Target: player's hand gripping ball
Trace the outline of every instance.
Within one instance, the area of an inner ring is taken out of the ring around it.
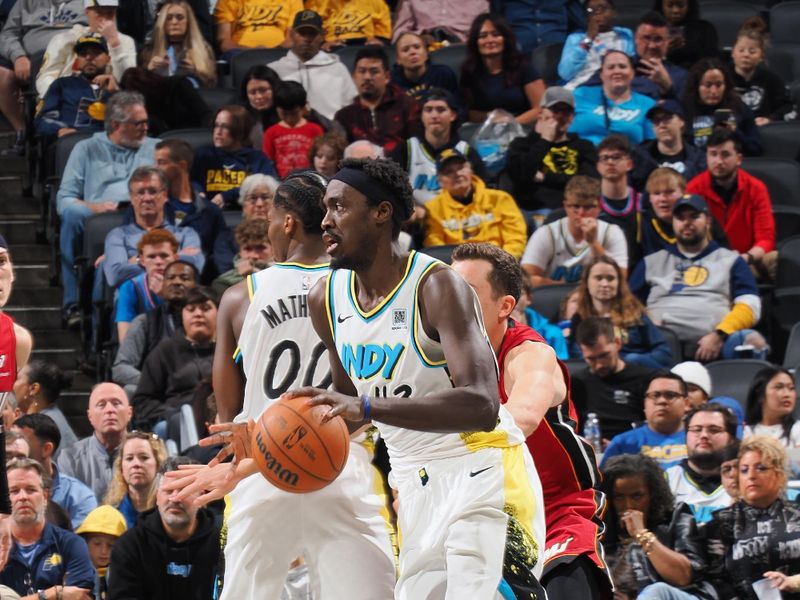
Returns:
[[[297,397],[287,400],[282,400],[274,403],[265,410],[257,421],[251,441],[253,456],[262,475],[275,486],[288,492],[303,493],[319,490],[333,482],[343,469],[348,458],[350,438],[348,429],[343,419],[337,416],[324,423],[323,418],[330,408],[326,406],[311,407],[307,404],[309,397]]]

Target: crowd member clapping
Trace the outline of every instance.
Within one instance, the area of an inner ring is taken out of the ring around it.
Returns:
[[[630,291],[623,273],[618,264],[610,257],[603,255],[594,258],[584,271],[578,289],[578,309],[570,324],[570,357],[581,358],[580,347],[574,335],[582,320],[591,317],[609,317],[620,333],[623,344],[620,355],[625,362],[644,366],[656,369],[669,367],[672,361],[671,351],[663,335],[648,316],[646,309]]]
[[[743,441],[739,453],[739,487],[740,499],[731,506],[715,512],[706,527],[707,549],[709,564],[708,575],[716,589],[719,598],[738,598],[746,600],[757,600],[759,596],[754,589],[754,584],[765,578],[767,572],[780,571],[783,575],[800,573],[800,553],[788,550],[800,544],[800,508],[784,499],[789,467],[787,455],[781,442],[765,436],[754,436]],[[769,581],[759,585],[772,586]],[[787,595],[783,598],[795,598],[795,595]],[[783,580],[778,576],[778,585]]]
[[[173,76],[189,77],[195,86],[212,87],[216,81],[216,64],[213,51],[204,39],[190,5],[184,0],[167,0],[160,5],[158,15],[152,33],[152,41],[143,50],[140,57],[140,64],[149,70],[166,77]]]
[[[793,375],[785,369],[778,367],[768,367],[758,372],[751,382],[747,398],[746,424],[744,431],[744,436],[757,435],[766,435],[779,441],[784,447],[791,448],[800,446],[800,421],[796,421],[793,414],[797,399],[796,385]]]
[[[462,93],[466,100],[470,121],[483,121],[492,110],[502,109],[514,115],[519,123],[534,123],[541,109],[540,102],[545,86],[541,76],[527,59],[518,49],[514,32],[503,17],[495,14],[487,13],[478,16],[472,24],[467,42],[467,58],[462,66],[461,79]]]
[[[167,452],[163,442],[155,434],[134,431],[127,434],[114,463],[112,479],[103,502],[116,508],[124,515],[128,529],[135,525],[139,514],[154,507],[156,491],[155,480],[158,470],[167,458]]]
[[[191,171],[193,180],[203,188],[206,195],[215,204],[221,207],[234,207],[239,194],[239,186],[247,175],[258,173],[275,176],[274,164],[260,151],[247,146],[252,125],[248,111],[240,106],[228,105],[222,107],[216,112],[213,123],[213,145],[200,148],[196,151]]]
[[[715,598],[711,585],[702,581],[705,559],[703,543],[690,509],[683,502],[676,506],[663,472],[652,459],[641,455],[623,455],[609,460],[603,471],[602,488],[611,501],[604,517],[606,531],[603,541],[612,570],[612,574],[619,596],[628,599],[652,600],[671,598],[690,600]]]
[[[736,133],[744,155],[749,156],[759,156],[763,151],[762,144],[753,113],[737,95],[733,78],[727,65],[715,57],[698,61],[690,70],[685,87],[683,100],[689,137],[697,147],[704,149],[715,128],[724,128]]]

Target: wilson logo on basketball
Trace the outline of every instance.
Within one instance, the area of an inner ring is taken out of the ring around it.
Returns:
[[[288,485],[293,487],[297,485],[298,477],[297,473],[283,467],[283,465],[273,457],[273,456],[268,450],[260,432],[255,436],[258,449],[261,451],[264,461],[264,466],[270,471],[276,475],[279,480]]]

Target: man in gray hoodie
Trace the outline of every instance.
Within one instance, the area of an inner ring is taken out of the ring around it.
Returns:
[[[63,303],[67,326],[78,325],[80,317],[77,308],[77,281],[73,268],[76,250],[81,247],[85,222],[91,215],[117,210],[119,203],[129,201],[128,178],[138,167],[153,165],[156,139],[147,137],[148,118],[143,96],[137,92],[121,92],[114,94],[105,106],[105,132],[97,133],[90,138],[77,143],[68,159],[57,195],[57,211],[61,220],[60,246],[64,292]]]
[[[267,65],[279,75],[282,80],[299,82],[305,89],[310,107],[328,119],[332,119],[339,109],[351,103],[358,93],[349,72],[337,55],[321,51],[321,47],[324,41],[323,21],[319,14],[311,10],[306,10],[296,14],[288,36],[294,45],[284,57]]]
[[[31,59],[44,53],[49,41],[55,34],[68,28],[77,23],[86,23],[82,0],[17,0],[10,12],[7,20],[0,33],[0,110],[7,118],[18,134],[14,149],[19,154],[24,145],[22,108],[19,99],[20,88],[31,83]]]

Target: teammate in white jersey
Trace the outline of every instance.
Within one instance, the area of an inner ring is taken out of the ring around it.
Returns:
[[[498,404],[496,360],[484,333],[476,295],[452,269],[422,253],[403,254],[394,242],[413,208],[412,192],[404,171],[391,160],[349,160],[329,183],[325,197],[324,239],[331,259],[331,276],[314,287],[308,298],[309,311],[316,330],[328,348],[335,391],[303,388],[288,395],[313,395],[312,404],[330,406],[330,415],[342,415],[353,430],[373,419],[387,445],[392,466],[390,480],[399,493],[400,573],[394,596],[399,600],[486,599],[501,597],[498,588],[513,589],[516,598],[545,598],[533,571],[541,569],[541,552],[544,541],[540,485],[521,433],[508,412]]]
[[[194,490],[212,490],[201,502],[230,492],[223,599],[256,598],[278,600],[291,561],[302,553],[308,567],[314,600],[362,599],[375,600],[391,598],[395,577],[394,557],[386,521],[381,514],[384,504],[374,490],[373,470],[366,447],[353,441],[345,471],[329,486],[314,493],[294,494],[277,489],[258,473],[253,459],[244,459],[237,465],[218,464],[181,472],[175,489],[185,488],[183,496]],[[248,278],[234,297],[239,301],[234,314],[241,315],[242,306],[248,307],[241,328],[233,318],[228,327],[238,338],[237,358],[241,358],[245,380],[243,409],[236,419],[244,429],[287,389],[310,382],[323,388],[331,384],[327,349],[315,334],[309,318],[306,297],[316,281],[329,273],[319,226],[323,215],[321,201],[326,181],[316,173],[308,172],[289,177],[278,189],[269,212],[269,234],[277,264]],[[241,399],[242,380],[228,353],[215,356],[215,390],[218,403],[228,410]],[[222,371],[222,386],[216,377]],[[229,430],[228,424],[214,430]],[[230,389],[224,383],[233,380]]]

